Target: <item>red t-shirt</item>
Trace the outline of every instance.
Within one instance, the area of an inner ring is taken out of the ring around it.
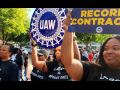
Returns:
[[[92,54],[88,54],[89,57],[88,57],[91,62],[92,59]]]

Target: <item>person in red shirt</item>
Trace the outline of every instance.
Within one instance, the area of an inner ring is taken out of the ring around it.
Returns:
[[[93,58],[93,55],[91,51],[89,51],[88,57],[91,62]]]

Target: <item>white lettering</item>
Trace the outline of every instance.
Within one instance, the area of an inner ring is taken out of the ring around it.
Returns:
[[[61,67],[56,68],[58,69],[54,68],[54,71],[58,71],[65,70],[65,68]]]
[[[40,29],[45,29],[54,30],[55,26],[56,20],[47,20],[43,21],[45,20],[40,20]]]
[[[59,76],[57,76],[49,75],[49,78],[55,79],[59,79]]]
[[[54,23],[52,19],[50,23],[50,20],[48,20],[49,24],[49,29],[53,29],[54,30],[56,20],[54,20]]]
[[[38,78],[43,79],[44,77],[40,75],[38,75],[33,72],[31,72],[32,75]]]
[[[101,75],[100,79],[105,79],[111,81],[120,81],[119,79],[107,78],[109,77],[103,76],[102,78],[102,72]]]
[[[36,77],[37,77],[37,74],[36,74],[32,72],[31,73],[32,75]]]
[[[40,75],[38,75],[38,78],[43,79],[44,77]]]
[[[57,76],[49,75],[49,78],[54,79],[68,79],[68,75],[62,76]]]
[[[68,79],[68,75],[64,75],[66,76],[61,76],[60,79]]]
[[[110,81],[114,81],[114,79],[113,78],[109,78]]]
[[[44,20],[40,20],[40,29],[43,29],[44,24]]]
[[[116,81],[120,81],[119,79],[114,80]]]
[[[103,78],[108,80],[108,79],[105,75]]]
[[[45,22],[44,29],[48,29],[48,23],[46,19]]]

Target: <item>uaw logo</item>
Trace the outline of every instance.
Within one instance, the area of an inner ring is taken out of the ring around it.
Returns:
[[[36,8],[36,10],[35,10],[33,15],[31,19],[31,24],[30,29],[32,33],[33,31],[32,36],[33,38],[38,45],[43,47],[46,48],[55,48],[61,45],[63,40],[64,32],[63,26],[63,22],[66,17],[67,12],[68,12],[67,8]]]
[[[103,28],[100,26],[99,25],[96,29],[97,34],[98,33],[102,33],[103,32]]]

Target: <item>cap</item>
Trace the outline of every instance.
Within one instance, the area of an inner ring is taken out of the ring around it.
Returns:
[[[25,51],[22,52],[26,54],[27,54],[29,53],[25,50]]]
[[[43,55],[48,57],[49,55],[48,51],[46,49],[42,49],[38,51],[37,54],[39,55]]]

